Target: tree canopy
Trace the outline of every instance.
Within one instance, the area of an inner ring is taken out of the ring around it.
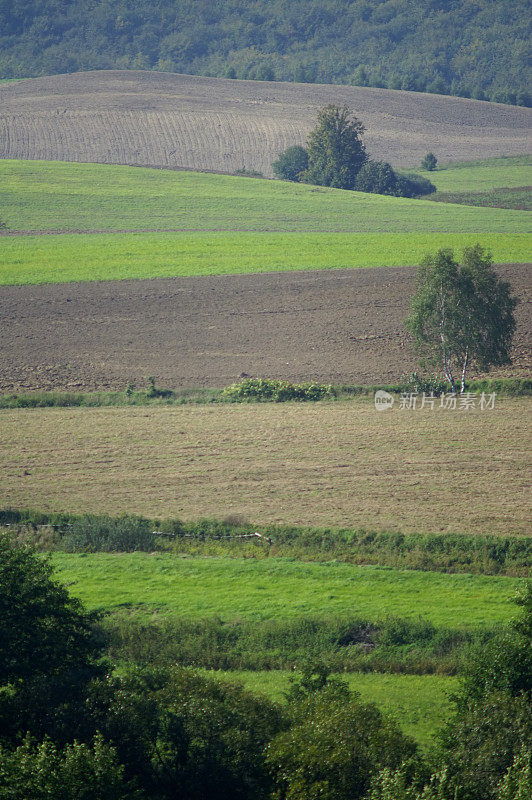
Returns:
[[[0,729],[13,735],[23,735],[28,729],[39,735],[52,732],[59,737],[70,735],[75,727],[74,721],[85,701],[87,686],[92,679],[105,673],[104,665],[100,661],[102,648],[94,629],[95,616],[84,611],[80,602],[69,595],[66,589],[52,579],[52,568],[43,558],[13,545],[6,535],[0,535]]]
[[[321,109],[318,115],[316,128],[310,133],[307,144],[308,160],[308,168],[301,177],[304,182],[344,189],[353,189],[357,175],[368,158],[361,137],[365,129],[361,121],[352,114],[347,106],[341,107],[330,104]]]
[[[297,182],[308,167],[308,153],[301,145],[296,145],[288,148],[280,154],[278,158],[272,165],[274,173],[280,179]]]
[[[434,366],[440,368],[455,392],[455,375],[459,372],[461,376],[461,391],[464,391],[467,369],[473,365],[486,373],[492,367],[510,363],[510,353],[515,327],[514,311],[518,301],[511,295],[509,284],[499,279],[493,268],[491,256],[479,245],[465,249],[461,266],[455,259],[452,249],[441,249],[435,255],[427,254],[418,271],[416,291],[411,301],[411,312],[404,324],[413,336],[415,350],[424,366]]]
[[[0,78],[27,77],[95,69],[150,69],[221,77],[380,86],[391,88],[452,94],[530,106],[527,21],[530,11],[528,0],[478,0],[474,2],[413,0],[295,0],[218,0],[159,0],[154,4],[143,0],[60,0],[0,0]]]

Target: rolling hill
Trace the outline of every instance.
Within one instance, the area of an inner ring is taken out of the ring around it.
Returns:
[[[394,166],[416,166],[427,151],[433,151],[441,162],[523,154],[529,150],[531,113],[529,109],[447,96],[362,87],[235,80],[139,71],[98,71],[23,80],[0,85],[0,158],[36,159],[123,164],[230,172],[245,168],[271,175],[271,164],[279,152],[291,145],[304,142],[315,121],[317,110],[329,102],[350,106],[367,127],[365,139],[371,157],[390,161]]]

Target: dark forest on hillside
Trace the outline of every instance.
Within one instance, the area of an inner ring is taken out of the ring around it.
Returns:
[[[529,0],[337,0],[219,0],[153,0],[9,0],[0,0],[0,78],[17,78],[108,68],[155,70],[244,79],[351,84],[455,95],[530,106],[527,60],[531,5]]]

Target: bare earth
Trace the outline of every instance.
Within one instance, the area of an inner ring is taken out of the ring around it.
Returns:
[[[347,104],[367,126],[365,139],[370,155],[398,166],[415,166],[430,149],[443,162],[513,155],[530,152],[530,109],[445,96],[361,87],[246,81],[139,71],[98,71],[25,80],[0,86],[0,158],[37,159],[124,164],[232,172],[245,167],[272,176],[271,163],[286,146],[303,143],[315,122],[317,110],[327,103]]]
[[[238,379],[242,374],[353,384],[399,381],[402,372],[412,371],[414,363],[410,348],[405,341],[402,322],[407,313],[417,267],[298,272],[54,285],[0,287],[0,390],[67,389],[123,389],[130,379],[140,388],[149,374],[161,385],[171,387],[224,386]],[[504,374],[528,377],[532,363],[530,287],[532,283],[532,265],[500,265],[497,272],[508,281],[521,301],[517,310],[518,327],[514,351],[514,364]]]

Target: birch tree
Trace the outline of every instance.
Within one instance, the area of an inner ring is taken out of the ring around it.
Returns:
[[[515,327],[514,311],[518,301],[511,295],[509,284],[498,277],[494,271],[491,255],[478,245],[464,249],[462,264],[456,262],[452,249],[440,249],[435,255],[429,254],[424,258],[417,275],[416,291],[411,300],[410,314],[405,321],[405,327],[413,335],[414,348],[422,366],[440,368],[455,394],[458,379],[461,393],[465,391],[467,370],[473,367],[487,373],[492,366],[501,366],[511,363],[510,353]]]

